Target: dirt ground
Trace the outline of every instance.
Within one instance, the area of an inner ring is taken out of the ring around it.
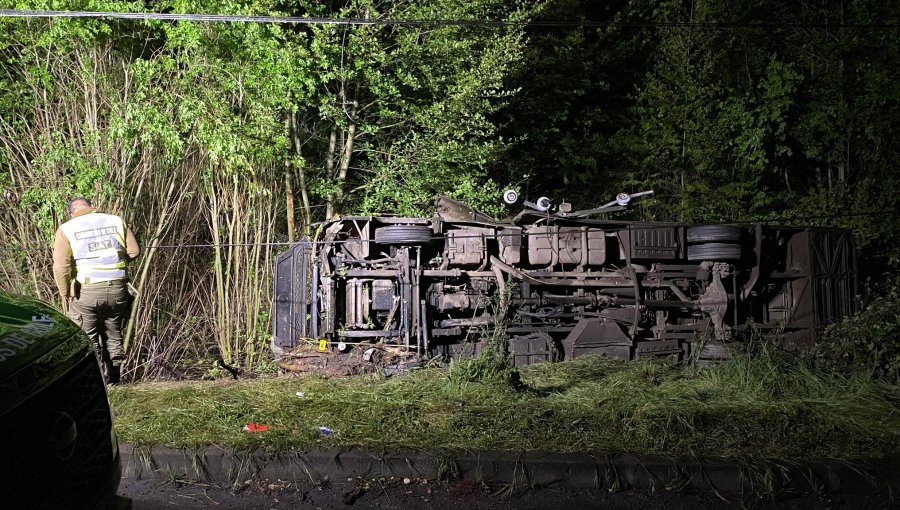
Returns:
[[[617,492],[544,488],[510,492],[509,487],[488,487],[469,480],[440,483],[406,479],[356,480],[338,484],[318,485],[298,485],[277,481],[249,481],[235,487],[225,487],[183,480],[145,480],[123,479],[118,494],[131,498],[134,510],[147,510],[164,508],[187,509],[215,508],[220,509],[356,509],[410,510],[423,509],[447,510],[460,508],[475,509],[595,509],[628,510],[665,508],[674,510],[747,508],[773,510],[778,509],[879,509],[898,508],[900,500],[894,499],[887,490],[858,494],[832,495],[800,495],[784,494],[763,498],[743,498],[739,495],[661,491],[653,493],[630,491]]]
[[[369,373],[382,372],[387,376],[403,373],[406,369],[419,364],[412,361],[414,353],[409,353],[399,347],[379,344],[369,344],[355,348],[346,354],[331,349],[321,350],[313,344],[302,344],[291,351],[284,353],[277,365],[284,372],[293,374],[314,373],[330,377],[337,377]]]

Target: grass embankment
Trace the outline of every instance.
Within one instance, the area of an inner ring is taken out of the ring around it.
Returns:
[[[460,362],[449,369],[425,369],[388,381],[374,376],[328,379],[315,376],[233,381],[146,384],[114,388],[110,392],[119,440],[143,446],[195,447],[213,444],[241,449],[260,448],[275,451],[334,445],[379,448],[404,447],[444,451],[467,450],[658,453],[671,455],[824,458],[896,457],[900,451],[900,401],[896,386],[814,372],[801,363],[793,366],[767,359],[738,358],[712,369],[698,370],[689,365],[672,367],[656,362],[622,362],[598,358],[583,358],[563,363],[534,365],[520,370],[523,389],[496,377],[472,377],[478,366]],[[264,433],[243,433],[240,428],[249,421],[273,426]],[[335,430],[332,436],[323,436],[317,430],[322,425]]]

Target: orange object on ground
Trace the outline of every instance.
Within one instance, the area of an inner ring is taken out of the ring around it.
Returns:
[[[242,429],[242,431],[247,432],[263,432],[269,430],[272,426],[259,424],[251,422],[248,422]]]

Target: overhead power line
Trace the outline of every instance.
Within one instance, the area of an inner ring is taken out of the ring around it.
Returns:
[[[0,18],[100,18],[146,20],[224,22],[315,25],[406,26],[475,26],[498,27],[540,27],[553,28],[606,27],[629,28],[664,27],[684,27],[718,29],[741,28],[803,28],[892,29],[900,28],[900,24],[866,23],[843,23],[839,24],[825,23],[763,22],[757,23],[735,22],[678,22],[626,21],[558,20],[532,20],[438,19],[340,18],[318,17],[278,16],[176,13],[142,13],[95,11],[65,11],[10,9],[0,9]]]

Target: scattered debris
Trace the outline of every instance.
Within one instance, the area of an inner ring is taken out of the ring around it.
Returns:
[[[259,424],[252,422],[247,422],[242,429],[243,432],[252,432],[250,433],[263,432],[269,430],[272,426]]]
[[[401,375],[409,368],[420,365],[415,352],[409,352],[400,346],[380,345],[369,347],[362,345],[345,344],[342,352],[338,343],[333,343],[322,352],[317,344],[306,343],[288,351],[283,352],[276,366],[285,371],[295,373],[316,373],[328,376],[343,376],[372,373],[386,372],[386,375]]]
[[[301,391],[297,391],[299,392],[296,392],[296,396],[300,398],[305,398],[305,393]]]
[[[383,368],[382,372],[385,377],[400,376],[406,375],[410,369],[421,367],[420,361],[408,361],[386,366]]]
[[[217,365],[222,368],[229,372],[229,373],[234,380],[237,380],[242,373],[242,369],[232,367],[225,363],[224,359],[220,356],[217,360]]]
[[[323,426],[322,426],[318,428],[319,433],[323,435],[331,435],[335,432],[333,430],[327,427]]]

